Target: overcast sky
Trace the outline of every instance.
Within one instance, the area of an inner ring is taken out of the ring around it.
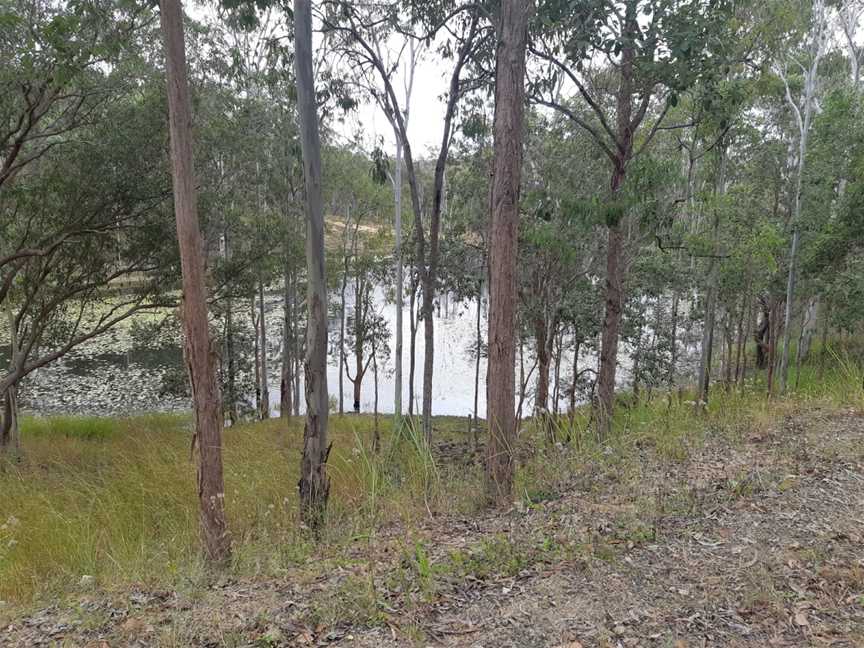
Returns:
[[[448,65],[441,65],[434,52],[425,52],[417,64],[410,106],[409,127],[409,137],[414,155],[418,157],[428,157],[431,148],[436,156],[442,135],[445,106],[442,96],[447,90],[447,76],[450,72]],[[359,132],[366,149],[370,150],[383,139],[385,152],[389,155],[395,155],[395,140],[393,130],[380,108],[372,101],[363,104],[341,124],[334,124],[334,129],[347,139],[352,139]],[[404,100],[404,83],[407,72],[403,64],[395,76],[393,82],[400,100]]]

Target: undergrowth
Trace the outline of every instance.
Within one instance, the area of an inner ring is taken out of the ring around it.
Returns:
[[[178,415],[156,415],[126,419],[60,417],[23,419],[23,462],[3,465],[0,474],[0,600],[22,605],[80,590],[91,583],[105,591],[136,585],[194,589],[207,575],[200,561],[194,460],[190,454],[190,419]],[[276,420],[227,428],[224,435],[226,507],[235,550],[230,572],[238,576],[278,576],[301,566],[338,564],[351,549],[366,544],[370,554],[381,528],[396,523],[408,529],[431,515],[472,514],[482,505],[482,467],[479,460],[458,461],[429,451],[417,426],[408,421],[397,436],[390,417],[381,417],[382,449],[372,451],[373,418],[355,415],[331,418],[332,453],[327,467],[332,481],[328,522],[321,538],[314,539],[298,524],[296,487],[302,440],[302,420]],[[803,369],[794,391],[767,399],[761,378],[740,386],[715,385],[705,414],[698,414],[690,396],[657,392],[653,398],[619,406],[612,437],[600,439],[595,434],[587,407],[558,418],[524,422],[519,435],[515,506],[530,507],[558,498],[569,488],[596,488],[602,480],[638,485],[645,460],[679,463],[707,439],[720,436],[732,443],[764,432],[785,416],[816,408],[863,408],[861,364],[848,355],[829,351],[825,366],[816,363]],[[570,543],[542,537],[515,546],[508,538],[494,538],[481,547],[451,553],[445,564],[432,564],[422,543],[407,546],[406,571],[421,586],[443,576],[460,578],[495,573],[512,575],[532,562],[571,557],[585,551],[584,538]],[[373,583],[348,582],[337,598],[364,602],[359,607],[370,621],[381,620]],[[435,440],[471,446],[464,420],[450,418],[435,420]],[[641,522],[622,533],[627,542],[649,540],[652,530]],[[325,604],[315,614],[328,622],[335,613]]]

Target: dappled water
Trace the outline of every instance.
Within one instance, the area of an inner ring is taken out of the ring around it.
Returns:
[[[179,333],[172,327],[144,339],[133,331],[140,322],[133,318],[106,334],[81,345],[59,360],[31,374],[22,386],[21,400],[25,410],[42,414],[80,413],[98,415],[119,415],[150,411],[181,411],[190,408],[188,397],[177,393],[178,381],[182,381],[183,364]],[[436,315],[436,356],[433,394],[436,414],[468,416],[473,410],[475,364],[468,347],[475,345],[477,302],[456,302],[443,297]],[[279,295],[273,294],[265,297],[268,344],[268,381],[273,412],[278,414],[282,343],[282,305]],[[392,413],[394,397],[394,339],[390,339],[391,357],[379,366],[379,410]],[[404,313],[404,350],[403,409],[408,410],[409,330],[407,303]],[[422,386],[422,367],[424,355],[422,326],[417,335],[415,391],[418,410]],[[396,309],[379,291],[376,295],[376,308],[387,321],[392,337],[395,330]],[[371,367],[362,385],[361,411],[373,410],[374,383]],[[332,348],[327,378],[332,398],[338,395],[338,356]],[[345,409],[350,412],[353,402],[351,382],[344,378]],[[8,360],[8,347],[0,347],[0,363]],[[485,410],[481,384],[480,411]],[[481,360],[481,376],[485,376],[485,360]],[[338,320],[333,319],[330,327],[338,330]],[[152,314],[140,318],[153,320]],[[482,327],[485,331],[485,311]]]
[[[184,377],[179,331],[174,326],[162,327],[158,334],[143,335],[135,332],[144,323],[155,321],[150,313],[123,323],[115,329],[76,348],[60,360],[38,370],[27,379],[22,388],[22,404],[26,410],[41,414],[125,415],[150,411],[182,411],[190,408],[188,396],[183,395]],[[455,300],[442,295],[435,316],[435,361],[433,387],[433,414],[465,416],[473,413],[477,302]],[[282,305],[280,297],[274,293],[265,298],[268,341],[268,380],[273,414],[278,414],[281,361]],[[379,366],[378,406],[381,412],[392,413],[394,400],[394,357],[395,305],[386,301],[382,290],[376,293],[376,309],[387,321],[391,335],[389,360]],[[424,352],[422,322],[417,337],[415,381],[415,411],[420,412]],[[403,412],[408,410],[409,330],[407,301],[404,313],[403,392]],[[362,384],[361,411],[373,411],[374,383],[371,367]],[[338,395],[338,356],[332,348],[327,376],[332,403]],[[485,416],[485,358],[481,358],[478,409],[480,417]],[[350,412],[353,402],[351,382],[344,378],[344,408]],[[562,382],[570,382],[572,353],[562,363]],[[585,353],[580,358],[580,367],[596,365],[596,356]],[[530,392],[535,383],[535,373],[531,378],[524,411],[531,412]],[[620,381],[626,381],[629,362],[623,357]],[[481,331],[486,334],[486,305],[481,306]],[[527,369],[534,362],[528,343],[525,348]],[[0,362],[8,356],[8,348],[0,347]],[[330,322],[332,330],[338,330],[338,319]]]

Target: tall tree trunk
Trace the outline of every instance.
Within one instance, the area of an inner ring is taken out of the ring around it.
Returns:
[[[797,279],[796,272],[797,259],[800,240],[800,230],[796,224],[793,231],[789,262],[789,268],[787,280],[783,334],[779,371],[780,375],[780,392],[784,393],[787,387],[789,358],[790,354],[792,321],[794,299]]]
[[[354,331],[355,377],[348,376],[353,384],[353,411],[358,414],[361,409],[361,402],[362,382],[366,369],[364,348],[366,341],[366,324],[365,320],[366,298],[366,286],[365,281],[361,275],[362,271],[358,269],[355,279]]]
[[[18,382],[12,382],[3,395],[3,413],[0,419],[0,459],[5,456],[14,461],[20,459],[21,452],[18,399]],[[18,323],[13,310],[9,306],[7,310],[10,344],[10,367],[16,367],[21,362],[18,340]]]
[[[286,254],[284,277],[283,334],[282,362],[280,388],[280,416],[285,419],[292,415],[293,378],[292,365],[293,361],[292,354],[293,349],[294,323],[293,311],[294,305],[294,294],[291,273]]]
[[[748,280],[748,287],[742,299],[737,326],[736,337],[735,367],[734,374],[734,381],[737,383],[741,374],[741,368],[742,352],[745,341],[745,321],[749,323],[751,303],[750,296],[750,285]]]
[[[796,367],[795,388],[797,389],[800,383],[801,368],[802,362],[806,362],[807,357],[809,356],[812,339],[815,334],[817,326],[819,298],[817,295],[808,300],[807,308],[805,312],[798,341],[796,356]]]
[[[489,501],[498,505],[510,504],[512,495],[515,457],[516,422],[514,415],[515,383],[515,340],[517,293],[516,268],[523,139],[525,56],[528,17],[534,5],[530,0],[502,0],[497,25],[494,136],[494,154],[490,196],[489,273],[489,312],[487,394],[488,439],[486,461],[486,494]]]
[[[261,386],[261,401],[260,418],[263,420],[269,418],[270,412],[270,404],[268,374],[267,357],[267,338],[263,281],[259,280],[259,324],[260,330]]]
[[[209,333],[203,240],[199,226],[193,161],[192,120],[187,78],[182,8],[179,0],[160,0],[160,21],[164,39],[175,213],[181,264],[183,296],[183,325],[185,337],[185,356],[190,379],[195,417],[195,435],[193,440],[198,456],[198,489],[201,527],[206,558],[212,562],[223,562],[230,556],[231,544],[225,520],[222,454],[222,404]]]
[[[614,410],[618,349],[624,301],[623,284],[626,270],[625,265],[624,225],[626,221],[625,207],[618,203],[628,164],[633,154],[633,76],[634,70],[636,34],[640,33],[636,2],[627,2],[625,11],[623,31],[630,36],[633,44],[624,45],[619,69],[620,83],[616,96],[616,143],[617,151],[610,184],[611,213],[608,228],[605,295],[605,311],[601,334],[602,341],[597,382],[597,397],[595,401],[595,414],[599,435],[606,436],[611,432]]]
[[[767,392],[769,396],[773,394],[776,363],[776,342],[780,327],[778,320],[778,307],[777,300],[772,297],[770,308],[771,314],[769,322],[768,334],[767,357]]]
[[[828,350],[828,339],[831,320],[830,317],[830,312],[826,309],[824,320],[821,333],[819,367],[819,377],[822,378],[826,362]]]
[[[742,392],[745,388],[748,369],[748,364],[749,356],[746,341],[749,331],[755,328],[755,324],[754,319],[757,317],[754,311],[754,305],[752,295],[748,295],[748,312],[745,326],[747,333],[743,335],[744,342],[742,350],[742,362],[741,371],[739,377],[739,388]]]
[[[234,339],[233,309],[233,298],[229,297],[226,302],[225,327],[225,338],[227,362],[227,366],[228,414],[229,420],[232,426],[236,424],[239,419],[236,383],[236,355]]]
[[[480,367],[482,348],[482,330],[481,326],[482,318],[482,279],[478,284],[476,327],[475,364],[474,389],[473,414],[473,424],[472,429],[474,446],[475,452],[479,447],[479,426],[478,409],[479,393]]]
[[[720,218],[719,209],[715,206],[713,216],[713,221],[711,235],[711,255],[709,262],[705,320],[702,339],[698,380],[698,391],[696,403],[697,411],[704,411],[709,399],[711,369],[717,305],[720,277],[720,264],[717,257],[718,253]],[[725,143],[721,141],[718,148],[720,160],[716,194],[721,199],[725,195],[726,183],[726,169],[727,159]]]
[[[12,383],[7,389],[3,397],[3,412],[0,418],[0,459],[7,458],[12,461],[16,461],[20,458],[21,452],[18,399],[17,392],[17,383]]]
[[[312,61],[312,32],[310,0],[294,0],[295,66],[301,144],[304,168],[307,226],[306,230],[307,290],[307,338],[305,364],[306,417],[299,487],[302,519],[312,528],[318,528],[323,520],[329,493],[329,480],[326,474],[326,463],[330,448],[327,443],[328,421],[327,356],[327,294],[325,268],[324,226],[321,181],[321,151]]]
[[[345,355],[346,313],[346,293],[350,262],[347,240],[348,232],[350,224],[350,206],[348,206],[348,216],[346,219],[343,246],[343,267],[340,296],[340,321],[339,344],[339,375],[338,382],[339,404],[339,412],[340,416],[344,415],[344,389]]]
[[[227,406],[228,417],[231,425],[236,425],[239,419],[237,391],[236,386],[236,359],[234,321],[234,307],[233,298],[230,294],[226,301],[224,335],[225,341],[226,371],[227,397],[228,401]],[[231,247],[227,227],[223,235],[226,259],[231,257]]]
[[[813,0],[812,9],[812,18],[814,22],[811,26],[809,35],[810,43],[809,51],[811,58],[809,65],[804,71],[804,86],[801,107],[793,100],[785,74],[781,74],[785,87],[787,101],[793,109],[799,130],[799,147],[793,203],[792,226],[792,243],[790,252],[786,296],[782,352],[780,363],[780,389],[783,393],[787,387],[793,311],[796,285],[797,260],[800,243],[800,225],[803,179],[810,131],[813,115],[817,86],[819,65],[824,52],[827,39],[822,32],[828,29],[825,4],[824,0]]]
[[[432,436],[432,396],[434,361],[434,286],[430,271],[426,271],[424,275],[422,290],[422,315],[424,327],[424,354],[422,400],[422,427],[424,438],[427,444],[431,446]]]
[[[597,397],[595,405],[595,415],[598,427],[598,432],[602,437],[607,436],[611,431],[614,407],[615,382],[617,367],[617,358],[621,320],[623,310],[624,234],[621,222],[617,222],[608,226],[605,293],[605,313],[601,333],[601,346],[600,361],[597,380]],[[616,169],[613,175],[612,186],[613,197],[617,197],[624,177],[623,170]]]
[[[394,379],[394,426],[397,433],[401,433],[403,369],[402,357],[403,353],[403,308],[404,286],[404,272],[402,254],[402,148],[401,139],[396,137],[396,153],[394,181],[395,223],[396,300],[396,309],[394,359],[395,364]]]
[[[670,342],[670,356],[669,367],[667,375],[667,384],[670,392],[675,384],[677,365],[677,355],[679,306],[680,296],[678,289],[676,288],[673,293],[671,309]]]
[[[418,322],[416,308],[416,301],[417,285],[416,272],[412,272],[409,300],[410,351],[409,363],[409,416],[414,417],[415,395],[416,346],[416,338],[418,327]]]
[[[800,357],[801,362],[806,362],[809,357],[813,340],[818,329],[819,313],[819,309],[821,300],[818,295],[811,298],[808,303],[800,336],[798,353]]]
[[[554,356],[553,364],[554,368],[553,372],[554,378],[553,399],[552,411],[556,418],[559,413],[560,388],[561,382],[561,369],[563,349],[563,338],[564,332],[561,330],[555,335]]]
[[[293,286],[292,288],[295,301],[293,309],[294,314],[293,337],[293,398],[294,416],[300,416],[301,392],[301,386],[303,366],[301,360],[305,355],[305,335],[300,335],[299,321],[300,315],[300,311],[297,300],[299,293],[299,272],[293,273]]]
[[[548,328],[547,321],[542,317],[536,317],[534,320],[534,329],[536,352],[538,364],[538,369],[537,384],[534,405],[534,412],[536,416],[541,416],[548,411],[549,387],[550,355],[548,351],[549,342],[548,339]]]
[[[373,451],[378,454],[380,447],[379,412],[379,382],[377,358],[377,348],[376,337],[373,333],[372,340],[372,362],[374,389],[373,402]]]
[[[250,302],[250,313],[253,330],[253,349],[254,371],[254,380],[255,386],[254,390],[255,404],[255,416],[260,418],[262,408],[261,405],[261,372],[260,349],[260,342],[261,338],[259,328],[260,324],[256,306],[256,300],[254,292]]]
[[[724,339],[726,347],[726,352],[724,364],[724,381],[727,392],[732,384],[732,359],[734,346],[732,332],[732,312],[727,311],[724,318]]]
[[[765,369],[767,366],[768,351],[771,327],[771,317],[770,296],[761,296],[759,300],[761,315],[758,325],[754,333],[754,340],[756,344],[756,365],[757,369]]]
[[[294,415],[299,417],[301,400],[300,395],[300,387],[302,374],[301,359],[304,355],[304,351],[303,347],[305,338],[299,334],[298,320],[300,315],[297,304],[298,288],[299,281],[297,271],[293,275],[292,289],[294,297],[292,309],[294,314],[293,333],[293,351],[292,355],[293,363],[292,379],[293,387],[293,401]]]
[[[572,371],[573,371],[573,377],[569,392],[569,408],[571,416],[575,414],[576,404],[576,397],[577,385],[579,376],[578,365],[581,342],[577,332],[574,331],[574,351]]]

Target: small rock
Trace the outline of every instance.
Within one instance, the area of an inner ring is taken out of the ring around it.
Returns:
[[[95,585],[95,577],[91,575],[83,575],[79,582],[79,587],[86,589],[92,589]]]

